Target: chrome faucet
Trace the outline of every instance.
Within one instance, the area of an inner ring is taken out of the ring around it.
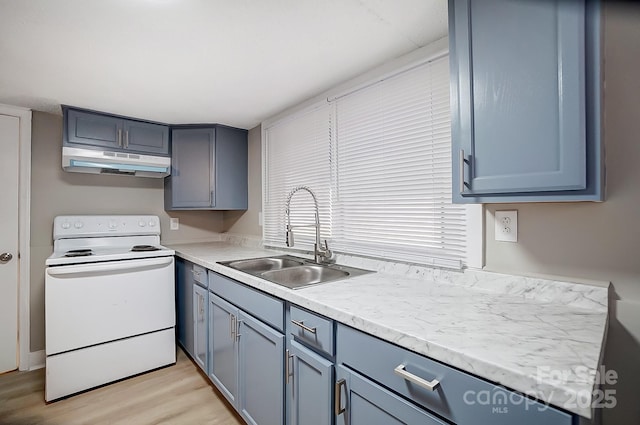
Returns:
[[[317,263],[327,262],[332,258],[332,253],[329,249],[326,239],[323,246],[320,241],[320,232],[319,209],[316,196],[312,190],[306,186],[297,186],[290,191],[287,198],[285,212],[287,217],[286,234],[286,243],[287,247],[294,247],[294,237],[293,232],[294,226],[291,225],[290,214],[290,203],[292,198],[295,193],[301,190],[307,191],[313,198],[315,209],[315,224],[301,225],[295,226],[295,228],[304,227],[315,227],[315,232],[316,240],[314,246],[314,261]]]

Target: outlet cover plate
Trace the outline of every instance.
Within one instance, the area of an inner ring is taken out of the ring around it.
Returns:
[[[495,211],[495,241],[517,242],[518,227],[517,214],[517,210],[513,210],[509,211]]]
[[[170,218],[170,230],[179,230],[179,219],[177,218]]]

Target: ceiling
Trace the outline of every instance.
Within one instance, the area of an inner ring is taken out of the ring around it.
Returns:
[[[0,0],[0,102],[60,114],[60,103],[168,123],[220,123],[249,129],[267,118],[380,64],[423,46],[447,34],[447,0],[33,0]]]

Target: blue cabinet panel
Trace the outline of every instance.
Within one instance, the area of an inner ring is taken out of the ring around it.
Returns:
[[[192,264],[180,258],[176,258],[176,297],[177,325],[176,329],[178,342],[191,357],[194,357],[193,306],[193,291],[194,283],[192,271]]]
[[[238,338],[236,332],[236,321],[240,311],[234,306],[212,293],[209,293],[209,350],[210,354],[209,377],[232,405],[237,405],[238,389]]]
[[[123,147],[122,140],[122,134],[123,120],[124,119],[71,109],[67,111],[65,118],[66,141],[70,143],[80,144],[92,146],[100,146],[112,149],[119,149]]]
[[[284,423],[284,335],[261,322],[241,310],[238,325],[238,336],[240,340],[239,367],[240,393],[238,410],[247,423],[253,425],[261,425],[280,424]]]
[[[509,202],[547,200],[602,200],[602,183],[600,122],[599,11],[595,1],[573,1],[449,0],[453,176],[453,202]]]
[[[289,425],[332,425],[333,375],[333,363],[321,357],[293,340],[290,340],[288,358],[291,366],[290,375],[287,380],[289,382],[288,389]]]
[[[194,282],[203,287],[208,289],[208,274],[207,269],[197,264],[193,264],[191,271],[193,276]]]
[[[172,128],[172,175],[165,178],[165,210],[246,210],[248,205],[248,148],[247,131],[218,125],[209,127]]]
[[[213,201],[213,176],[210,172],[213,166],[215,142],[215,129],[185,129],[172,131],[172,169],[170,177],[165,178],[165,203],[169,203],[173,209],[184,208],[209,208]]]
[[[193,332],[194,348],[193,357],[199,367],[206,373],[208,365],[207,361],[208,343],[208,317],[207,313],[208,301],[208,293],[206,289],[196,284],[193,287]]]
[[[303,342],[304,344],[330,356],[335,355],[334,346],[334,321],[296,306],[291,305],[289,309],[289,317],[288,324],[289,332],[294,339]]]
[[[413,404],[349,369],[341,365],[337,366],[336,391],[339,391],[336,402],[340,405],[336,407],[336,425],[447,425],[444,421],[413,405]]]
[[[284,312],[284,304],[282,300],[261,292],[220,274],[210,271],[209,274],[209,283],[211,291],[244,310],[251,313],[255,317],[277,329],[283,332]]]
[[[222,208],[232,210],[246,210],[248,206],[248,144],[247,131],[223,126],[216,126],[216,157],[215,178],[216,184],[214,196],[216,208]]]
[[[138,121],[124,120],[124,145],[127,150],[150,154],[158,154],[160,155],[169,153],[169,131],[167,126],[163,125]]]

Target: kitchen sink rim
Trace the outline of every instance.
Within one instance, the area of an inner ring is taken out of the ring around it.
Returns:
[[[269,255],[262,257],[224,261],[217,262],[217,264],[231,268],[231,269],[257,277],[286,288],[294,290],[306,288],[313,286],[350,279],[367,274],[375,273],[375,271],[332,263],[328,264],[324,263],[318,263],[310,259],[295,256],[287,254],[281,255]],[[269,275],[264,276],[264,274],[272,272],[281,272],[290,269],[307,267],[314,266],[342,272],[344,275],[327,279],[316,282],[295,284],[291,285],[269,278]],[[293,265],[275,269],[269,269],[260,271],[250,270],[244,270],[240,268],[236,268],[231,264],[247,261],[261,260],[262,259],[270,259],[291,260],[302,264]]]

